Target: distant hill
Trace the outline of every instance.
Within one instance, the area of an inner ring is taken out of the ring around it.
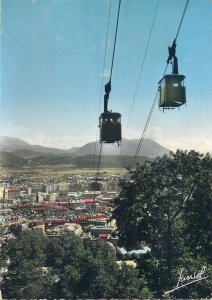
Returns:
[[[92,142],[80,147],[75,147],[68,150],[65,150],[54,148],[45,147],[37,145],[31,145],[20,139],[9,137],[0,137],[0,166],[6,167],[12,166],[16,167],[21,166],[55,165],[66,164],[78,167],[92,167],[95,162],[95,168],[96,166],[100,150],[100,146],[99,142]],[[139,140],[133,139],[131,140],[123,139],[122,144],[122,148],[116,145],[106,144],[103,145],[101,164],[101,167],[118,167],[117,162],[119,161],[122,167],[126,167],[130,166],[138,146]],[[149,160],[169,153],[169,150],[163,147],[157,143],[149,139],[145,139],[142,146],[138,161],[141,163],[148,159]],[[94,162],[94,153],[96,153],[96,158]]]
[[[20,139],[12,137],[4,136],[0,136],[0,150],[3,151],[11,152],[15,150],[24,149],[26,149],[31,146],[30,144]]]
[[[103,155],[101,159],[100,167],[103,168],[127,168],[131,166],[134,158],[134,156],[120,156],[122,157],[115,155]],[[86,168],[97,168],[98,166],[98,157],[97,157],[94,162],[94,156],[92,155],[84,155],[86,156],[75,157],[73,161],[74,161],[74,163],[77,167]],[[139,155],[137,162],[138,163],[142,165],[147,161],[152,161],[154,160],[146,157],[140,156]]]
[[[98,168],[98,155],[94,161],[94,155],[89,155],[73,156],[70,154],[66,156],[63,156],[51,154],[44,154],[39,156],[27,158],[23,158],[15,155],[11,153],[7,152],[0,151],[0,167],[20,167],[33,166],[31,167],[50,165],[68,165],[72,167],[81,168]],[[133,161],[134,156],[128,156],[106,155],[102,155],[100,167],[103,168],[118,168],[120,167],[125,168],[130,167]],[[154,160],[146,157],[140,156],[137,161],[139,164],[143,164],[145,161],[149,161]]]
[[[16,156],[10,153],[2,151],[0,151],[0,167],[19,167],[27,165],[27,160],[23,158],[19,157]]]
[[[27,150],[40,153],[45,153],[62,154],[67,153],[67,150],[62,150],[62,149],[46,147],[38,145],[32,145],[22,140],[17,138],[4,136],[0,136],[0,149],[1,151],[12,152],[20,149],[19,154]]]
[[[15,150],[11,152],[10,153],[16,156],[30,159],[31,158],[36,157],[42,155],[42,152],[37,152],[32,150],[24,149],[18,149],[20,150]]]
[[[140,140],[138,139],[123,139],[122,142],[122,149],[121,149],[115,145],[108,144],[104,144],[103,147],[102,154],[105,155],[120,155],[120,149],[121,151],[121,155],[123,155],[127,156],[127,155],[131,156],[135,155],[138,145]],[[163,156],[164,154],[168,154],[170,151],[166,148],[157,143],[152,140],[148,139],[144,139],[144,140],[141,151],[140,151],[139,155],[154,158],[158,156]],[[96,148],[96,153],[100,153],[100,146],[99,142],[95,143],[94,141],[83,146],[77,150],[78,155],[86,155],[93,154],[95,150],[95,146]]]
[[[45,165],[61,165],[63,164],[68,165],[75,166],[74,161],[74,157],[71,155],[63,156],[52,154],[45,154],[32,158],[28,161],[28,165],[36,166]]]
[[[93,155],[96,148],[96,153],[99,153],[100,149],[100,145],[99,142],[92,142],[88,143],[81,147],[74,147],[68,150],[46,147],[38,145],[31,145],[20,139],[15,138],[11,137],[0,137],[0,151],[12,152],[14,155],[18,155],[20,157],[31,157],[39,156],[43,154],[51,154],[67,156],[67,154],[84,155]],[[105,155],[120,155],[120,148],[121,150],[121,155],[135,155],[139,143],[139,139],[122,139],[122,149],[114,144],[104,144],[102,154]],[[168,149],[164,147],[150,139],[144,139],[141,151],[140,151],[139,155],[148,157],[153,158],[164,155],[169,153]]]

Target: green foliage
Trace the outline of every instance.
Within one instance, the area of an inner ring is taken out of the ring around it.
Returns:
[[[122,269],[119,269],[118,274],[118,282],[116,288],[116,297],[123,299],[141,298],[143,299],[152,298],[153,296],[151,292],[149,290],[147,286],[147,282],[143,276],[139,277],[139,271],[136,269],[130,268],[125,265]]]
[[[37,261],[41,264],[44,264],[46,257],[46,239],[42,232],[43,231],[38,230],[34,231],[25,231],[16,239],[11,239],[7,245],[6,253],[11,260],[11,264],[15,266],[20,264],[22,260],[26,260],[30,259],[36,261]]]
[[[86,254],[83,261],[84,268],[83,273],[82,282],[81,282],[83,289],[81,293],[82,297],[91,298],[104,298],[111,297],[114,292],[116,280],[116,274],[118,267],[116,264],[116,259],[114,250],[108,245],[101,241],[90,245],[90,247],[86,249]]]
[[[20,235],[20,234],[22,231],[22,225],[20,224],[11,224],[9,229],[10,233],[14,234],[15,236]]]
[[[1,241],[0,250],[0,267],[2,268],[6,266],[7,255],[6,254],[4,250],[4,248],[5,242],[3,241]],[[2,238],[7,231],[6,229],[5,231],[5,227],[1,227],[0,225],[0,238]]]
[[[2,226],[0,226],[0,237],[3,237],[5,230],[6,229]]]
[[[47,296],[49,292],[49,284],[48,283],[50,279],[42,273],[42,268],[45,264],[46,254],[46,239],[41,231],[25,231],[15,239],[9,240],[3,247],[4,254],[7,259],[9,259],[8,272],[4,276],[2,287],[2,293],[8,298],[42,298]]]
[[[175,277],[175,281],[177,284],[179,277],[179,275],[181,271],[182,270],[182,272],[183,276],[187,276],[196,274],[200,272],[205,269],[205,273],[201,276],[205,278],[206,279],[194,283],[179,289],[179,290],[175,291],[174,295],[178,298],[184,298],[182,299],[192,298],[197,299],[202,298],[206,298],[210,296],[211,290],[211,275],[212,267],[207,259],[202,257],[196,258],[195,255],[188,250],[189,251],[185,251],[185,254],[181,257],[181,261],[180,263],[182,267],[183,265],[183,270],[178,268],[177,267],[174,271]]]
[[[120,238],[120,243],[129,249],[140,247],[140,243],[143,241],[147,242],[152,252],[142,257],[139,262],[140,270],[144,271],[151,290],[155,292],[155,297],[161,297],[165,291],[172,289],[176,282],[176,271],[188,263],[184,258],[188,253],[192,254],[193,260],[201,261],[203,259],[205,264],[208,265],[210,256],[211,204],[211,174],[212,158],[208,155],[203,156],[194,151],[185,152],[178,150],[176,153],[156,159],[153,163],[147,162],[143,167],[139,166],[125,177],[120,183],[121,192],[119,197],[115,201],[116,207],[113,212],[113,216],[116,220],[118,229],[117,232]],[[188,296],[194,295],[192,291]],[[197,293],[201,298],[201,294]]]
[[[147,287],[147,283],[144,277],[140,277],[138,271],[126,266],[121,269],[117,264],[115,250],[105,242],[101,241],[95,242],[85,248],[82,239],[67,232],[60,237],[52,238],[46,238],[41,231],[25,231],[15,238],[11,240],[3,246],[4,260],[10,257],[10,262],[8,266],[8,271],[4,276],[2,286],[2,290],[4,298],[37,299],[37,298],[56,299],[64,298],[66,299],[89,298],[93,299],[104,298],[130,298],[134,297],[137,298],[141,295],[151,297],[151,294]]]
[[[4,281],[3,280],[2,292],[7,298],[29,299],[42,298],[47,297],[49,293],[49,289],[50,279],[47,275],[43,275],[41,267],[36,261],[32,260],[22,260],[19,266],[10,265],[8,272]]]

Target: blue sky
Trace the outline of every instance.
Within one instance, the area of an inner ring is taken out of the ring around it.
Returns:
[[[118,5],[118,0],[111,0],[111,12],[105,69],[103,67],[106,36],[110,0],[1,0],[1,72],[0,135],[7,135],[21,138],[31,143],[64,148],[79,146],[91,141],[95,141],[98,128],[98,118],[103,108],[103,92],[101,95],[101,85],[107,83],[111,64],[113,46]],[[154,14],[159,0],[122,0],[112,80],[112,89],[109,101],[109,109],[122,113],[123,136],[129,138],[140,138],[151,106],[157,91],[157,84],[163,73],[168,55],[168,47],[174,40],[186,2],[186,0],[160,0],[157,13],[130,120],[129,117]],[[212,127],[211,123],[212,103],[211,83],[212,79],[212,31],[211,27],[212,15],[212,0],[190,0],[177,41],[177,55],[179,62],[179,73],[186,75],[187,105],[175,110],[161,112],[156,105],[146,136],[171,149],[195,149],[203,152],[212,151]],[[171,65],[166,71],[171,74]]]

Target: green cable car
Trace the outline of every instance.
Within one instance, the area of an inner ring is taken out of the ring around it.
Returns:
[[[179,75],[178,72],[178,61],[176,55],[175,57],[176,41],[174,40],[172,47],[169,47],[169,56],[167,62],[167,64],[171,62],[172,62],[173,69],[173,73],[168,75],[166,75],[158,82],[159,86],[159,107],[161,107],[164,109],[173,109],[182,105],[186,103],[186,90],[184,84],[185,75]]]
[[[159,102],[159,107],[165,108],[165,109],[178,107],[186,103],[186,93],[184,83],[185,75],[180,75],[172,74],[170,75],[165,75],[159,82],[159,91],[160,95]]]

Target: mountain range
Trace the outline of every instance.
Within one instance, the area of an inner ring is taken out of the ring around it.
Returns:
[[[78,167],[93,167],[94,155],[98,156],[100,151],[100,146],[99,142],[90,142],[81,147],[74,147],[67,150],[46,147],[38,145],[32,145],[20,139],[12,137],[0,136],[0,166],[4,167],[15,166],[13,167],[35,165],[33,166],[42,165],[46,165],[69,164]],[[129,166],[135,154],[140,140],[138,139],[123,139],[121,148],[112,144],[104,144],[102,148],[102,159],[101,161],[102,167],[114,167],[117,163],[118,158],[121,162],[121,166]],[[143,163],[147,158],[152,159],[158,156],[161,156],[169,153],[169,150],[150,139],[144,139],[139,156],[138,162]]]

